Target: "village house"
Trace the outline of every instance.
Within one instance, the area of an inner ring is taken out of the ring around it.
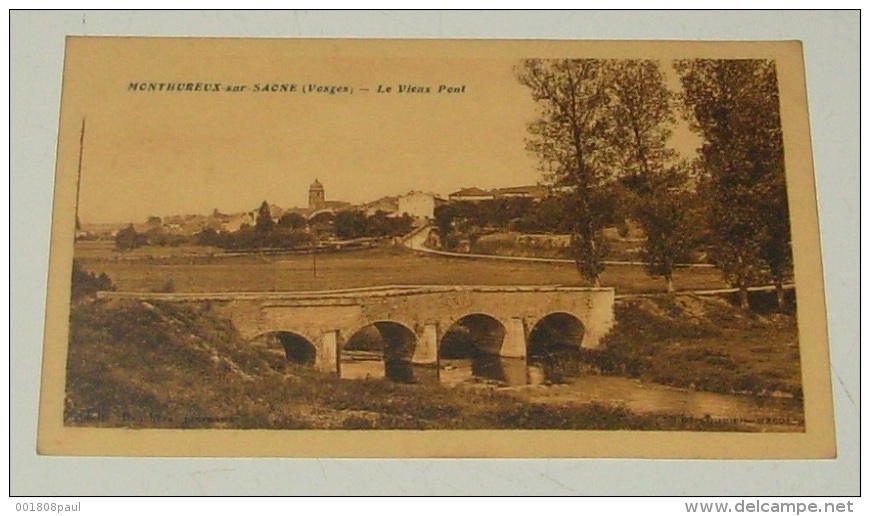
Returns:
[[[412,191],[404,195],[398,197],[398,202],[397,211],[400,216],[406,214],[411,216],[416,220],[430,220],[434,218],[434,209],[439,200],[434,194],[430,193],[416,191]]]
[[[492,191],[494,198],[529,198],[538,201],[543,199],[549,195],[549,189],[546,187],[538,185],[532,185],[528,186],[522,186],[502,188],[496,189]]]
[[[495,199],[492,192],[480,189],[475,187],[464,188],[456,192],[451,193],[448,197],[451,202],[468,201],[475,202]]]
[[[491,190],[484,190],[476,187],[464,188],[449,195],[449,200],[453,202],[465,201],[476,202],[498,199],[527,198],[537,201],[541,200],[548,196],[550,191],[547,187],[539,185],[530,185],[526,186],[521,186],[498,188]]]

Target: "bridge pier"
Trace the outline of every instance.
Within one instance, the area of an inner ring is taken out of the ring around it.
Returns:
[[[528,331],[524,317],[511,317],[507,320],[503,342],[500,355],[504,360],[499,361],[500,379],[511,385],[524,385],[528,383],[527,359],[527,347]]]
[[[504,357],[515,358],[525,358],[527,353],[527,341],[528,333],[524,317],[510,317],[507,322],[505,334],[500,355]]]
[[[321,333],[321,344],[318,348],[315,360],[315,367],[318,371],[339,374],[339,356],[338,352],[339,334],[338,330],[330,330]]]
[[[418,383],[438,383],[440,380],[440,370],[438,356],[438,344],[441,336],[437,323],[427,323],[423,326],[421,334],[417,336],[417,343],[411,361],[415,379]]]

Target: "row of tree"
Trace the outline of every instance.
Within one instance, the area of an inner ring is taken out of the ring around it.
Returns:
[[[539,108],[539,117],[529,125],[528,149],[537,154],[547,182],[570,192],[567,196],[572,250],[579,273],[596,286],[603,269],[603,229],[613,220],[615,191],[619,207],[641,224],[648,240],[644,251],[650,275],[665,277],[671,290],[674,267],[697,245],[692,236],[698,234],[696,226],[706,226],[714,261],[729,282],[740,289],[742,306],[748,306],[747,286],[768,279],[777,285],[778,299],[782,300],[782,285],[791,273],[791,254],[778,88],[774,62],[763,60],[684,60],[673,63],[683,89],[681,94],[671,90],[658,60],[531,59],[522,61],[515,71],[520,83],[528,87]],[[703,142],[696,161],[684,159],[670,145],[676,118],[681,110]],[[687,202],[692,195],[703,202]]]
[[[271,248],[276,249],[290,249],[314,245],[318,239],[327,239],[334,236],[340,239],[351,239],[363,237],[379,238],[404,235],[411,231],[413,220],[411,216],[392,217],[380,211],[371,216],[359,211],[342,211],[335,214],[326,212],[317,215],[310,220],[298,213],[285,213],[277,221],[272,218],[268,203],[264,200],[257,212],[254,225],[243,224],[237,231],[223,231],[207,228],[190,237],[169,233],[164,231],[158,218],[149,218],[147,230],[141,233],[136,231],[132,224],[116,233],[115,248],[124,251],[147,245],[178,245],[189,243],[237,250]]]
[[[391,217],[386,212],[378,211],[372,215],[367,215],[360,211],[353,210],[337,212],[334,223],[334,231],[336,236],[341,239],[351,239],[364,237],[375,238],[402,236],[410,232],[413,224],[413,219],[410,215],[404,214],[398,217]]]
[[[434,211],[435,224],[441,229],[451,226],[463,233],[469,227],[506,229],[527,232],[558,233],[566,229],[570,219],[565,213],[566,203],[564,197],[550,196],[540,201],[534,201],[529,198],[511,198],[476,201],[459,201],[437,206]]]
[[[452,202],[436,206],[434,210],[434,223],[438,229],[443,245],[449,249],[454,247],[462,236],[469,236],[478,231],[498,230],[517,231],[533,233],[566,233],[570,228],[571,219],[565,212],[565,200],[560,197],[550,196],[537,203],[528,198],[512,198],[477,201],[466,201]]]
[[[295,213],[288,213],[283,215],[276,224],[271,216],[267,202],[263,201],[258,211],[255,229],[257,234],[266,236],[289,230],[293,231],[306,230],[310,233],[316,233],[322,236],[334,236],[340,239],[351,239],[365,237],[377,238],[403,235],[409,232],[413,222],[413,218],[406,214],[399,217],[392,217],[385,212],[379,211],[372,215],[367,215],[363,212],[358,210],[348,210],[340,211],[334,214],[323,212],[309,221],[304,217]]]
[[[303,230],[291,228],[286,226],[276,226],[269,232],[257,231],[256,226],[245,225],[236,231],[218,231],[207,228],[196,234],[193,241],[196,245],[212,246],[232,250],[271,249],[291,249],[314,245],[314,236],[310,233]]]

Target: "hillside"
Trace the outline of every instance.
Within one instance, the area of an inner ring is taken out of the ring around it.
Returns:
[[[751,294],[752,312],[743,311],[724,298],[709,296],[639,297],[620,300],[615,307],[616,326],[605,339],[605,351],[591,357],[603,372],[619,374],[667,385],[721,393],[738,393],[765,396],[802,398],[800,361],[796,319],[793,314],[793,296],[789,293],[792,312],[787,314],[773,312],[774,300],[772,292]]]

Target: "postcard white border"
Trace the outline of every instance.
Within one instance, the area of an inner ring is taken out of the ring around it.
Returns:
[[[587,493],[608,494],[674,493],[677,484],[680,491],[698,493],[841,494],[857,492],[858,428],[856,400],[858,380],[857,247],[858,178],[855,121],[857,82],[857,15],[781,13],[710,14],[669,13],[658,22],[617,13],[540,14],[534,18],[501,14],[499,27],[489,24],[486,15],[440,17],[441,36],[617,38],[621,37],[778,39],[788,37],[804,40],[809,80],[810,105],[826,277],[839,458],[833,461],[737,462],[566,461],[523,460],[520,468],[515,461],[448,461],[220,460],[219,468],[231,471],[195,483],[192,478],[215,467],[214,460],[60,459],[35,456],[36,400],[38,390],[47,253],[63,34],[84,33],[81,13],[12,13],[12,126],[12,135],[11,208],[12,297],[11,310],[11,411],[12,489],[13,494],[189,492],[257,492],[253,479],[260,481],[264,492],[289,492],[279,477],[303,479],[292,488],[301,493],[346,493],[359,488],[359,476],[367,478],[365,492],[535,493],[560,493],[560,487],[547,476]],[[126,13],[88,13],[100,33],[290,36],[280,17],[246,14],[242,24],[235,16],[157,16]],[[345,15],[344,24],[334,25],[336,15],[310,14],[297,29],[300,35],[421,37],[437,13],[423,13],[411,18]],[[347,32],[349,17],[358,32]],[[477,477],[473,485],[460,479]],[[150,478],[147,488],[140,480]]]

